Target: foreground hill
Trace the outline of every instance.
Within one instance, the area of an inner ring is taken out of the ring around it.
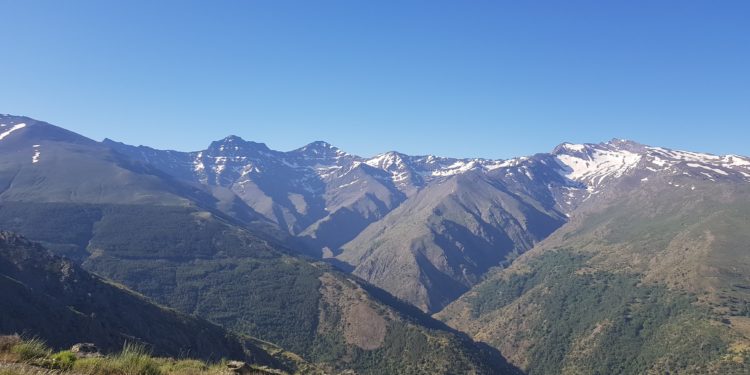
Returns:
[[[618,373],[627,374],[747,374],[750,368],[750,206],[745,159],[691,153],[680,155],[667,149],[643,149],[622,174],[608,182],[600,176],[588,180],[603,184],[571,216],[570,221],[507,269],[498,271],[437,315],[440,319],[502,350],[513,363],[533,374],[563,373],[570,374]],[[595,168],[588,167],[588,174],[596,174]]]
[[[102,144],[86,140],[84,147],[65,139],[50,140],[50,134],[63,131],[51,125],[20,118],[4,117],[4,124],[16,129],[0,141],[0,175],[5,177],[5,193],[0,194],[0,227],[14,230],[43,243],[55,252],[70,255],[86,269],[121,283],[165,305],[209,320],[233,331],[276,343],[333,372],[351,369],[361,374],[400,373],[450,374],[455,373],[493,374],[514,372],[498,352],[485,348],[378,289],[328,266],[303,259],[249,229],[242,215],[224,210],[223,201],[212,187],[179,180],[144,161],[135,160]],[[39,158],[28,153],[41,143]],[[44,154],[45,139],[54,153]],[[76,163],[61,164],[65,160]]]
[[[222,358],[251,359],[269,362],[272,357],[259,348],[250,346],[243,347],[238,337],[229,334],[218,326],[151,303],[144,297],[89,273],[67,260],[54,256],[40,246],[9,232],[0,232],[0,291],[6,302],[0,305],[0,334],[17,333],[33,337],[41,337],[55,348],[68,348],[75,343],[92,342],[106,352],[120,350],[126,342],[145,345],[152,349],[154,354],[177,357],[188,353],[193,357],[216,361]]]

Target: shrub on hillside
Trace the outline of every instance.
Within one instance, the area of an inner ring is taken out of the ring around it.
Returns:
[[[75,361],[76,361],[76,357],[74,353],[70,351],[62,351],[52,355],[49,360],[49,367],[64,370],[68,370],[72,368]]]

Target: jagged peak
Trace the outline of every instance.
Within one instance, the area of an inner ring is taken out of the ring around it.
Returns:
[[[410,158],[410,156],[406,154],[396,151],[388,151],[376,155],[370,159],[372,159],[385,157],[392,158],[398,158],[404,160]]]
[[[613,138],[607,142],[595,143],[580,143],[564,142],[555,147],[552,152],[553,155],[570,154],[577,155],[589,154],[597,150],[610,150],[608,151],[619,150],[640,153],[644,152],[647,146],[635,141],[621,138]]]
[[[345,152],[341,151],[341,149],[325,141],[314,141],[316,142],[311,142],[297,149],[292,151],[298,153],[335,153],[346,154]]]
[[[264,143],[244,140],[243,138],[235,135],[230,135],[222,139],[211,143],[208,150],[217,150],[221,152],[229,150],[234,151],[248,150],[270,152],[270,148]]]
[[[563,154],[568,153],[580,153],[584,152],[589,148],[596,146],[589,143],[579,143],[563,142],[555,147],[551,153],[555,155]]]
[[[408,155],[395,151],[389,151],[377,155],[365,161],[365,163],[371,166],[387,169],[391,166],[395,165],[400,166],[408,164],[410,158]]]
[[[312,142],[302,148],[315,148],[334,149],[338,149],[338,148],[325,141],[319,140]]]
[[[334,157],[345,156],[350,155],[337,147],[332,145],[325,141],[319,140],[310,143],[304,146],[289,152],[295,154],[302,154],[306,156],[319,158],[322,157]]]
[[[647,150],[647,146],[639,142],[627,139],[618,138],[614,138],[604,144],[608,146],[615,149],[633,152],[638,153],[642,153]]]
[[[240,143],[244,143],[248,142],[239,136],[235,135],[230,135],[222,139],[223,142],[230,143],[235,142]]]

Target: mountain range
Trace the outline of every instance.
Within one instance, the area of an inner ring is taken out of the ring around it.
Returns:
[[[500,349],[512,362],[531,374],[627,373],[632,374],[686,373],[695,374],[742,374],[748,371],[750,327],[750,253],[748,233],[750,215],[747,158],[732,156],[723,157],[638,146],[631,168],[618,177],[601,180],[599,187],[589,192],[563,226],[505,269],[492,272],[481,283],[436,315],[452,326]],[[590,181],[600,182],[599,176],[591,176]],[[588,145],[583,152],[591,153]]]
[[[479,344],[365,281],[289,249],[277,239],[271,223],[223,186],[207,186],[181,179],[151,164],[132,158],[107,145],[30,118],[0,117],[0,227],[17,232],[103,278],[123,284],[155,302],[207,320],[237,334],[251,336],[281,346],[330,373],[353,371],[360,374],[401,373],[464,373],[487,374],[516,372],[496,350]]]
[[[531,374],[571,373],[744,373],[750,352],[750,261],[745,234],[749,226],[747,206],[750,158],[674,150],[618,139],[596,144],[562,143],[550,152],[506,160],[461,159],[387,152],[370,158],[355,156],[320,140],[286,153],[234,136],[213,142],[203,151],[183,152],[128,145],[107,139],[101,143],[29,117],[0,116],[0,228],[16,231],[102,276],[120,282],[166,306],[205,318],[227,329],[273,342],[330,371],[354,370],[360,373],[515,373],[516,367]]]
[[[430,156],[412,156],[390,151],[368,159],[349,154],[327,143],[318,141],[289,152],[270,151],[265,145],[230,136],[209,146],[206,150],[188,153],[129,146],[107,140],[103,142],[125,155],[165,171],[179,179],[230,190],[262,219],[271,223],[291,237],[290,246],[304,251],[312,256],[325,259],[427,312],[436,312],[476,284],[488,269],[530,249],[568,221],[568,216],[586,200],[605,191],[608,184],[632,173],[642,174],[644,178],[658,171],[679,168],[700,178],[738,181],[747,181],[750,176],[750,159],[736,155],[718,156],[665,149],[617,139],[601,144],[561,144],[551,152],[507,160],[459,159]]]

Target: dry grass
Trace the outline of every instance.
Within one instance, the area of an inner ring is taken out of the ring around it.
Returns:
[[[55,353],[41,340],[35,338],[25,339],[17,335],[10,336],[0,336],[0,375],[57,374],[86,375],[222,375],[231,373],[224,362],[214,363],[208,363],[193,359],[185,359],[177,360],[170,358],[160,358],[152,357],[144,347],[137,345],[126,345],[120,353],[103,357],[77,358],[69,350]]]

